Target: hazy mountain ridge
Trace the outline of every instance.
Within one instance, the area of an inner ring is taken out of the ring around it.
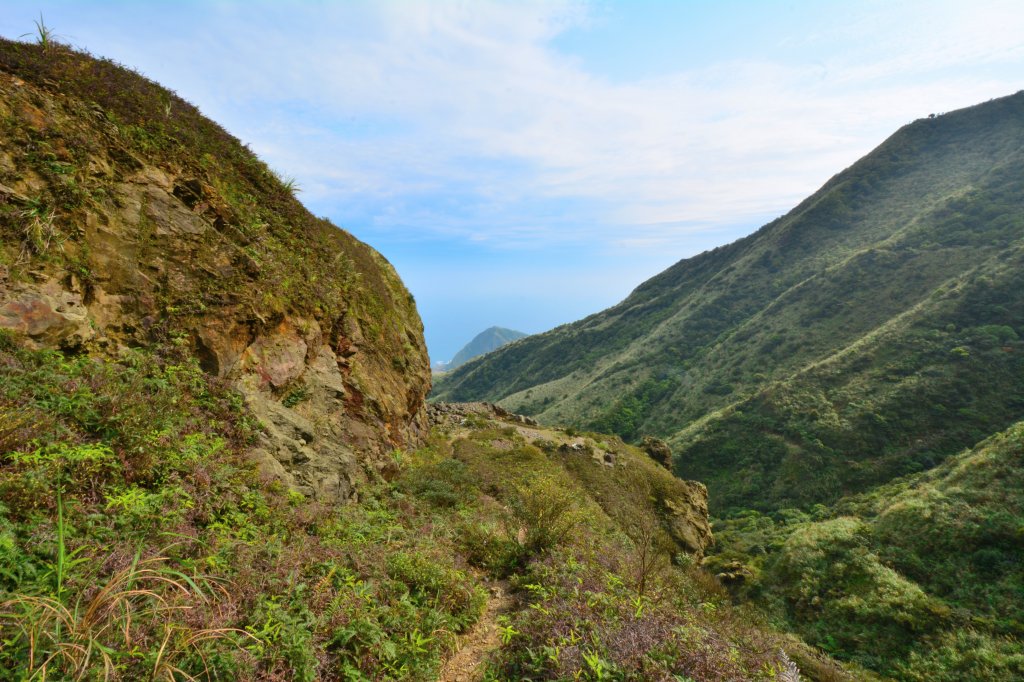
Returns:
[[[476,335],[473,339],[460,349],[450,361],[434,363],[433,367],[438,371],[451,371],[471,360],[517,340],[527,336],[527,334],[514,330],[496,326],[492,326]]]

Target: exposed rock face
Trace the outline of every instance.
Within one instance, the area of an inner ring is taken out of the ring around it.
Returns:
[[[654,460],[666,468],[672,470],[672,452],[670,447],[664,440],[650,436],[645,436],[642,441],[642,446],[645,452]]]
[[[35,285],[15,284],[6,287],[6,282],[0,279],[0,327],[16,330],[44,345],[67,348],[77,347],[94,338],[95,334],[89,323],[88,309],[84,304],[80,293],[65,290],[55,279],[47,279]]]
[[[206,371],[233,381],[266,430],[252,454],[266,471],[306,494],[327,500],[349,497],[358,482],[386,468],[392,448],[418,445],[427,429],[424,399],[431,385],[428,362],[416,305],[390,265],[377,253],[342,230],[309,215],[273,175],[240,144],[185,103],[137,75],[64,49],[41,57],[34,46],[0,42],[0,149],[0,327],[16,330],[38,345],[78,352],[117,354],[121,349],[169,342],[190,349]],[[167,119],[151,129],[148,116],[132,122],[133,111],[118,109],[121,92],[76,93],[65,73],[99,74],[108,88],[130,88],[142,107],[151,99],[166,102]],[[188,148],[186,135],[193,135],[209,148]]]
[[[699,482],[676,479],[682,484],[678,493],[672,496],[666,496],[663,500],[667,517],[669,532],[675,541],[692,553],[702,554],[705,548],[712,543],[712,535],[709,521],[707,488]]]

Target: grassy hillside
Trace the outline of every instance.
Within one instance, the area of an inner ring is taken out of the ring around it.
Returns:
[[[680,475],[707,480],[715,513],[751,506],[769,508],[834,501],[841,495],[929,466],[1024,416],[1020,392],[1020,287],[1018,263],[1024,226],[1024,93],[909,124],[786,215],[744,239],[681,262],[640,286],[622,303],[589,318],[525,340],[463,367],[440,380],[433,394],[442,399],[489,399],[547,422],[564,422],[614,432],[632,441],[647,433],[666,437],[676,450]]]
[[[1019,293],[1024,286],[1022,245],[1017,242],[937,289],[926,302],[893,319],[850,346],[751,397],[712,414],[677,436],[678,470],[702,479],[715,491],[718,510],[752,507],[766,509],[833,501],[844,494],[867,489],[901,475],[931,468],[949,454],[1015,421],[1024,410],[1024,347],[1016,331],[1024,329],[1024,302]]]
[[[1006,680],[1024,677],[1024,561],[1024,423],[1019,423],[925,473],[905,478],[843,501],[835,510],[817,509],[817,518],[792,510],[765,516],[753,511],[716,525],[717,547],[708,567],[746,576],[740,591],[764,605],[819,646],[900,679],[916,681]]]
[[[234,391],[208,375],[174,344],[132,352],[115,361],[26,348],[24,339],[4,331],[0,336],[0,638],[0,667],[14,679],[435,680],[460,647],[467,647],[491,679],[634,679],[771,680],[796,662],[809,680],[860,680],[789,636],[778,634],[752,614],[733,608],[725,592],[693,565],[707,539],[703,488],[676,479],[656,462],[614,438],[532,428],[482,412],[443,417],[426,448],[395,452],[390,478],[362,487],[358,504],[325,507],[260,476],[243,452],[260,427]],[[490,632],[487,647],[472,649],[480,634]]]

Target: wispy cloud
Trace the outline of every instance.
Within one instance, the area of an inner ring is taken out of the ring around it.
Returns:
[[[247,120],[247,137],[266,140],[265,153],[305,181],[311,199],[341,210],[350,198],[406,199],[412,207],[422,195],[450,192],[480,207],[480,215],[431,215],[429,224],[418,223],[417,210],[386,216],[389,224],[502,241],[523,222],[544,223],[534,210],[539,199],[588,199],[608,219],[602,223],[582,222],[576,229],[580,239],[617,239],[622,224],[633,227],[632,244],[663,237],[659,224],[689,221],[730,223],[789,205],[873,146],[897,124],[942,108],[966,105],[1016,88],[1005,78],[978,78],[976,74],[927,78],[951,66],[1021,60],[1020,12],[942,16],[929,23],[927,36],[883,23],[884,17],[867,15],[857,34],[873,36],[872,44],[851,55],[836,55],[819,64],[736,61],[629,83],[615,83],[584,70],[576,60],[549,47],[561,29],[587,18],[577,4],[406,3],[247,13],[236,33],[247,41],[227,40],[218,47],[237,58],[235,85],[220,96],[284,108]],[[288,122],[288,105],[298,100],[314,111],[320,127],[298,132]],[[282,24],[310,27],[301,45],[274,43]],[[374,134],[377,118],[393,129],[387,134]],[[563,232],[574,227],[554,219],[549,226]],[[896,77],[909,72],[919,77],[910,84]],[[493,208],[517,219],[494,219]]]
[[[172,6],[102,5],[87,30],[91,36],[109,26],[110,39],[96,38],[101,50],[113,44],[127,59],[179,87],[284,172],[296,176],[313,208],[369,227],[500,241],[528,235],[534,244],[557,231],[559,238],[636,245],[664,243],[678,224],[729,224],[785,209],[876,144],[897,125],[937,109],[951,109],[1015,90],[1020,83],[993,68],[990,77],[979,77],[979,66],[1024,65],[1024,13],[1016,2],[946,3],[861,4],[837,11],[837,24],[808,35],[780,36],[780,41],[801,42],[818,60],[732,60],[624,83],[587,71],[582,61],[551,44],[564,30],[585,26],[595,15],[587,3],[561,2],[303,3],[190,3]],[[574,220],[549,213],[560,199],[581,213]],[[122,30],[134,13],[148,18],[126,41]],[[456,206],[438,206],[438,196],[456,199]]]

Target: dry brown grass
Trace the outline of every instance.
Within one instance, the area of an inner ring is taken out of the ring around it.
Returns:
[[[166,557],[159,556],[136,561],[113,575],[107,583],[89,595],[81,595],[70,607],[57,598],[47,596],[17,595],[0,604],[0,621],[4,630],[27,642],[29,651],[28,680],[44,680],[55,672],[79,681],[102,665],[104,681],[111,679],[115,669],[115,660],[120,653],[132,651],[155,630],[162,634],[149,678],[173,681],[178,676],[191,680],[195,678],[174,663],[191,650],[203,658],[200,643],[240,635],[252,639],[252,634],[233,628],[191,629],[175,623],[173,616],[186,611],[218,594],[227,595],[224,586],[208,578],[193,578],[169,568]]]

